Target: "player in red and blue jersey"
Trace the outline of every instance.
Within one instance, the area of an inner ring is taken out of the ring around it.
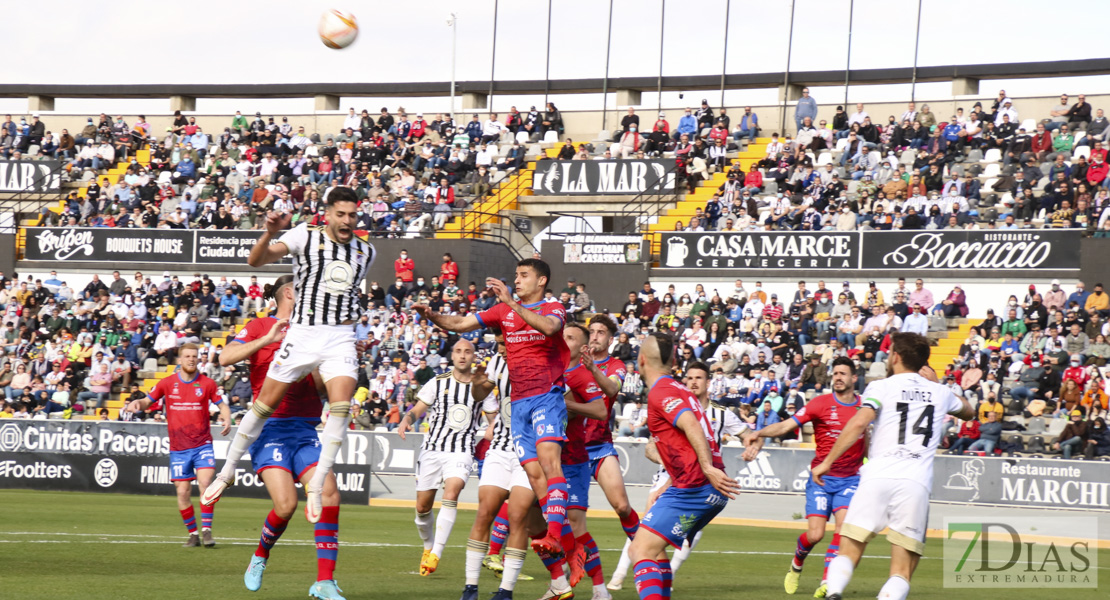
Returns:
[[[632,540],[639,525],[639,516],[630,504],[624,483],[617,453],[613,444],[610,423],[613,407],[624,381],[627,370],[625,363],[609,354],[609,348],[617,331],[616,324],[607,315],[596,315],[589,320],[589,348],[583,351],[591,357],[593,363],[583,362],[593,375],[596,382],[603,392],[606,409],[605,420],[587,420],[586,446],[589,453],[592,473],[616,513],[627,536]]]
[[[297,480],[307,487],[320,458],[320,440],[315,428],[321,423],[323,383],[320,378],[311,374],[291,385],[275,411],[268,419],[249,450],[254,469],[266,486],[274,506],[265,520],[259,544],[244,575],[244,583],[249,590],[256,591],[260,588],[271,550],[285,530],[298,505]],[[256,399],[261,390],[275,354],[279,351],[295,301],[293,278],[287,274],[265,288],[264,297],[277,299],[276,316],[253,319],[231,340],[220,356],[221,366],[231,366],[249,358],[252,391]],[[317,580],[310,590],[310,596],[330,600],[341,599],[334,581],[334,573],[337,556],[338,518],[340,497],[333,472],[328,473],[322,492],[322,514],[315,526],[317,554]]]
[[[573,597],[573,589],[588,572],[594,585],[594,598],[609,598],[609,593],[605,588],[598,547],[586,527],[591,470],[586,444],[588,427],[609,417],[604,402],[604,395],[588,365],[593,365],[593,360],[588,353],[588,330],[583,325],[571,322],[564,328],[564,336],[570,356],[568,367],[564,374],[567,386],[565,400],[569,416],[566,428],[567,441],[561,456],[564,475],[568,483],[569,493],[566,528],[570,529],[576,540],[575,551],[569,558],[570,572],[569,583],[562,568],[567,561],[540,553],[553,578],[546,598],[561,600]]]
[[[784,581],[785,592],[792,595],[797,591],[804,562],[809,553],[823,539],[829,517],[834,515],[836,524],[832,540],[827,549],[825,559],[825,574],[815,594],[817,598],[825,597],[828,566],[839,550],[840,531],[843,518],[859,483],[859,472],[867,449],[867,441],[864,435],[833,463],[832,469],[820,485],[809,479],[806,486],[806,515],[808,522],[807,530],[799,536],[794,557]],[[833,393],[817,396],[789,419],[766,427],[758,432],[761,437],[780,437],[808,423],[813,425],[816,450],[811,469],[824,460],[840,435],[845,424],[854,416],[861,405],[860,398],[854,391],[857,378],[853,361],[844,356],[833,360],[831,378]]]
[[[560,303],[544,301],[544,292],[550,277],[550,267],[540,259],[524,259],[517,264],[514,283],[517,301],[506,284],[495,278],[487,278],[486,285],[501,302],[484,312],[466,315],[446,315],[433,311],[426,305],[414,305],[417,313],[445,330],[467,332],[486,327],[498,327],[504,334],[511,387],[511,430],[518,458],[525,470],[536,497],[540,498],[547,524],[546,536],[532,541],[534,551],[556,556],[565,554],[573,556],[575,542],[573,534],[564,535],[568,489],[561,466],[562,447],[565,442],[566,405],[564,399],[564,371],[568,365],[569,354],[562,333],[566,318],[565,309]],[[510,536],[507,542],[501,586],[493,600],[506,600],[512,597],[512,590],[525,556],[524,546],[529,530],[527,522],[531,501],[526,506],[510,499]]]
[[[191,502],[192,482],[195,478],[202,490],[214,479],[216,465],[211,436],[209,403],[218,404],[224,436],[230,431],[230,411],[226,403],[219,398],[217,384],[197,370],[198,348],[195,344],[185,344],[179,348],[177,372],[159,381],[146,398],[130,403],[127,410],[134,412],[142,410],[164,410],[170,444],[170,477],[175,486],[179,511],[190,535],[184,547],[213,547],[212,526],[214,506],[201,506],[201,532],[198,536],[194,509]]]
[[[637,589],[641,600],[662,600],[670,597],[672,573],[665,549],[668,544],[677,549],[690,540],[714,518],[740,490],[739,484],[724,473],[720,449],[713,435],[711,426],[694,394],[670,376],[674,355],[674,342],[668,334],[657,332],[645,337],[638,359],[639,370],[648,389],[648,427],[663,464],[672,481],[672,486],[662,493],[649,512],[642,520],[629,550]]]

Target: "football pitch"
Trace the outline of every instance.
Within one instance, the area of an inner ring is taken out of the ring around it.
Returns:
[[[181,548],[187,535],[172,497],[109,494],[0,490],[0,545],[4,563],[0,575],[0,598],[160,599],[301,599],[315,579],[315,552],[311,528],[300,509],[272,553],[261,591],[246,591],[241,577],[257,543],[261,524],[271,505],[268,501],[227,497],[216,506],[214,529],[216,548]],[[340,514],[340,550],[336,578],[348,599],[457,599],[462,589],[465,542],[475,512],[461,509],[448,547],[436,573],[424,578],[417,574],[422,547],[414,525],[412,509],[344,506]],[[799,534],[798,530],[712,525],[675,579],[674,599],[810,598],[819,582],[826,540],[809,557],[797,595],[787,596],[781,583]],[[914,579],[911,599],[1106,598],[1110,585],[1110,551],[1100,551],[1100,589],[954,589],[941,586],[940,540],[932,540]],[[887,577],[889,545],[881,537],[872,543],[845,597],[860,599],[874,598]],[[591,531],[599,545],[607,579],[615,566],[625,537],[616,519],[593,519]],[[518,600],[535,600],[546,591],[547,573],[534,555],[529,555],[524,572],[536,580],[519,582],[514,595]],[[483,569],[480,587],[482,599],[497,589],[497,576]],[[637,599],[630,575],[623,590],[612,593],[615,600]],[[576,589],[578,599],[592,597],[588,577]]]

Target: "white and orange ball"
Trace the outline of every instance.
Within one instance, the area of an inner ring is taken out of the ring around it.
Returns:
[[[322,13],[318,26],[318,33],[322,42],[328,47],[334,49],[341,49],[347,47],[355,41],[359,31],[356,18],[352,14],[332,9]]]

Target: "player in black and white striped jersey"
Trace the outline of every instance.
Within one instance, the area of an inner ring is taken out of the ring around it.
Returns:
[[[457,500],[472,471],[474,460],[475,433],[484,412],[492,414],[498,411],[496,395],[491,393],[494,387],[481,368],[474,369],[475,355],[474,345],[468,340],[460,339],[453,346],[451,356],[452,370],[428,381],[417,394],[418,402],[402,419],[397,430],[402,439],[415,422],[428,413],[429,428],[424,438],[416,470],[416,526],[425,546],[419,572],[425,576],[436,570],[457,515]],[[440,510],[434,525],[431,516],[436,493],[442,485],[444,491]]]
[[[532,494],[530,483],[517,455],[512,439],[510,424],[511,420],[510,384],[508,374],[508,366],[505,358],[506,348],[502,331],[494,329],[497,351],[485,366],[485,376],[494,383],[499,403],[499,413],[492,416],[486,435],[491,441],[484,460],[479,482],[478,498],[479,504],[476,518],[468,539],[465,574],[467,586],[477,586],[480,570],[484,566],[498,572],[503,568],[500,564],[500,554],[487,554],[490,548],[491,526],[513,489],[520,488],[520,493]]]
[[[306,487],[306,520],[317,523],[322,512],[321,491],[343,441],[349,420],[350,401],[356,389],[358,361],[353,325],[363,310],[359,303],[359,286],[372,265],[375,255],[374,247],[353,235],[357,220],[358,198],[350,188],[336,187],[328,194],[325,225],[314,227],[301,223],[274,240],[275,236],[290,225],[290,215],[275,212],[268,215],[263,233],[252,249],[247,263],[254,268],[277,262],[287,255],[294,257],[295,309],[281,338],[281,348],[272,362],[261,391],[239,426],[221,473],[202,495],[202,504],[211,505],[234,480],[237,463],[281,401],[291,384],[316,370],[325,383],[329,402],[329,418],[324,427],[321,453],[315,474]]]

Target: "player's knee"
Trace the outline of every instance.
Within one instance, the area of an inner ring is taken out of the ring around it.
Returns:
[[[814,545],[820,543],[824,536],[825,532],[825,528],[823,527],[812,526],[807,531],[807,539],[811,545]]]
[[[274,500],[274,512],[279,516],[287,520],[296,512],[297,504],[297,500],[294,496],[293,498],[283,498]]]
[[[624,519],[631,515],[633,509],[626,498],[622,500],[618,500],[615,504],[614,509],[620,519]]]

